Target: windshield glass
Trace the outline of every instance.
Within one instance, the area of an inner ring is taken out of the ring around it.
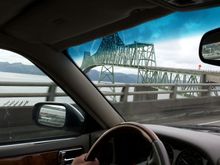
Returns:
[[[220,68],[205,64],[201,62],[198,55],[198,51],[200,40],[203,34],[210,30],[220,27],[219,14],[220,16],[220,8],[213,8],[209,9],[189,12],[177,12],[161,18],[147,22],[138,26],[122,31],[76,46],[68,48],[67,52],[69,56],[98,88],[111,103],[120,114],[128,121],[135,121],[145,123],[180,125],[187,124],[195,124],[204,125],[211,124],[220,125],[220,96]]]

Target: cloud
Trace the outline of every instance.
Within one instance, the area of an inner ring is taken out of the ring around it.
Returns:
[[[22,63],[28,65],[33,65],[31,62],[24,57],[14,52],[2,49],[0,49],[0,60],[1,62],[16,63]]]
[[[165,40],[178,38],[192,36],[192,35],[203,34],[208,31],[215,28],[220,27],[219,14],[220,16],[220,7],[215,8],[188,12],[176,12],[167,16],[148,22],[142,24],[133,28],[132,28],[119,32],[122,38],[125,43],[132,43],[135,39],[135,41],[144,42],[156,42]]]
[[[220,71],[220,67],[216,67],[211,65],[205,64],[200,60],[199,55],[199,45],[201,38],[200,34],[199,36],[194,36],[178,39],[169,40],[156,43],[155,44],[155,50],[157,62],[157,66],[166,67],[178,68],[193,69],[198,69],[198,66],[201,65],[203,70],[209,70]]]

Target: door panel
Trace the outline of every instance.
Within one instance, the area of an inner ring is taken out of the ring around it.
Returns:
[[[41,165],[50,165],[48,164],[58,165],[58,151],[50,151],[52,152],[39,153],[30,155],[26,155],[17,157],[11,158],[0,159],[0,164],[9,165]]]
[[[73,148],[65,150],[59,151],[55,151],[45,152],[27,155],[15,157],[7,158],[0,159],[0,165],[2,164],[3,165],[52,165],[50,164],[57,165],[67,165],[71,164],[75,157],[76,157],[84,153],[84,149],[80,147],[76,148]]]
[[[89,135],[85,135],[75,138],[70,138],[54,140],[42,141],[26,143],[23,143],[11,145],[6,145],[0,146],[0,159],[2,158],[11,157],[15,157],[21,155],[27,155],[31,154],[57,150],[58,151],[71,148],[76,148],[80,147],[84,149],[85,152],[88,151],[89,147]]]

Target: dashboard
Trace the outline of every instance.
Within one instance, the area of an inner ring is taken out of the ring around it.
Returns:
[[[206,157],[206,156],[201,153],[200,152],[200,151],[196,149],[191,147],[184,144],[183,145],[176,143],[167,143],[167,139],[162,141],[166,141],[166,143],[164,143],[166,149],[168,153],[169,158],[171,163],[171,165],[209,165],[210,163],[210,162]]]
[[[213,134],[205,132],[195,131],[181,128],[177,128],[157,125],[144,125],[147,127],[153,130],[164,144],[166,149],[168,153],[171,164],[172,165],[220,165],[220,135]]]
[[[205,132],[197,131],[186,129],[167,126],[157,125],[147,125],[143,125],[154,131],[163,143],[168,153],[169,158],[172,165],[220,165],[220,135]],[[134,160],[136,161],[132,164],[141,165],[145,165],[149,163],[150,158],[152,154],[151,144],[146,142],[142,139],[137,139],[135,135],[129,134],[124,135],[121,134],[115,139],[110,140],[105,146],[106,149],[100,150],[101,156],[97,158],[102,161],[99,162],[106,162],[103,164],[114,164],[121,165],[128,164]],[[94,141],[96,139],[94,136]],[[98,158],[102,157],[102,159]]]

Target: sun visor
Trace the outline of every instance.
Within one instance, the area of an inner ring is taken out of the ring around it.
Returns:
[[[107,25],[124,19],[128,17],[133,10],[141,9],[152,8],[156,6],[142,0],[129,0],[131,1],[123,0],[120,1],[116,0],[96,0],[92,1],[84,0],[77,1],[69,0],[64,1],[56,0],[48,0],[46,1],[41,1],[42,3],[32,6],[32,8],[27,10],[23,13],[22,13],[4,27],[5,32],[16,37],[21,39],[27,41],[34,43],[40,43],[53,44],[66,39],[81,35]]]

